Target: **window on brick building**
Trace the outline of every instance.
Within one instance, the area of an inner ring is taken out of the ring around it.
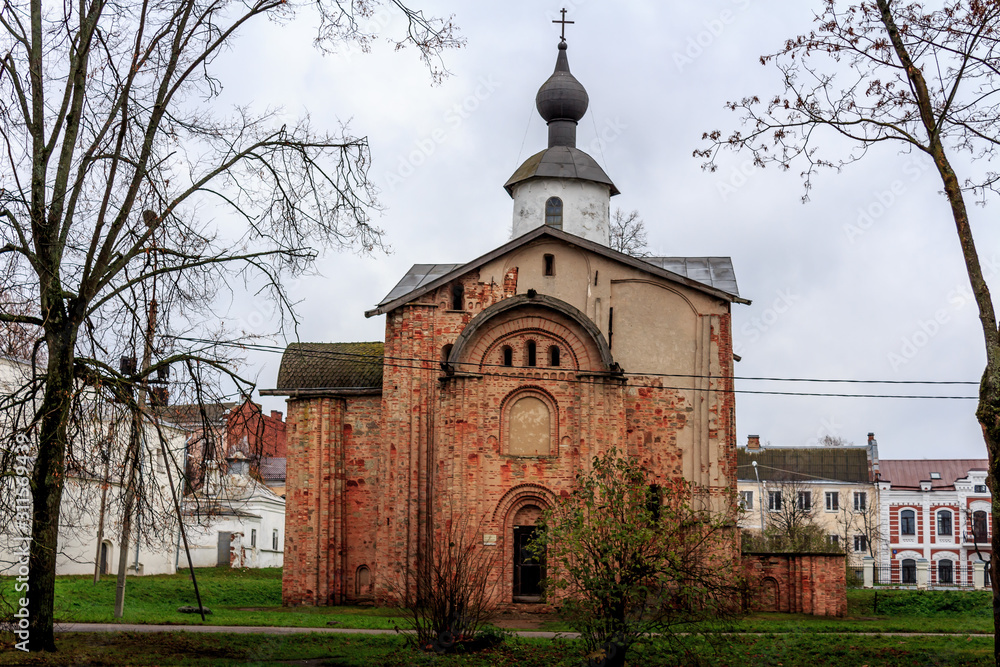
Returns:
[[[543,257],[543,276],[555,276],[555,260],[554,255],[550,254],[545,254]]]
[[[458,311],[464,310],[464,286],[460,283],[452,283],[451,305],[451,309]]]
[[[979,493],[985,494],[989,492],[987,485],[983,484],[974,485],[974,493],[981,494]]]
[[[947,559],[938,560],[938,583],[945,584],[949,584],[954,583],[953,570],[953,562]]]
[[[662,495],[660,486],[656,484],[650,484],[647,490],[647,508],[653,522],[658,522],[661,514],[662,499]]]
[[[562,229],[563,219],[563,203],[561,199],[557,197],[550,197],[546,203],[546,211],[545,224],[554,227],[558,229]]]
[[[531,367],[535,367],[537,365],[536,348],[536,343],[533,341],[528,341],[526,345],[527,366]]]
[[[453,348],[453,344],[447,344],[442,347],[441,354],[441,362],[446,364]]]
[[[743,509],[748,510],[753,510],[753,491],[739,491],[740,500],[740,504]]]
[[[864,535],[854,535],[854,551],[857,553],[862,553],[867,551],[867,537]]]
[[[768,509],[771,511],[780,511],[782,506],[782,496],[780,491],[768,491]]]
[[[825,492],[825,507],[827,511],[839,511],[839,492]]]
[[[916,584],[916,561],[913,559],[903,559],[901,565],[902,584]]]
[[[811,500],[811,491],[798,491],[798,509],[806,512],[811,511],[812,507]]]
[[[560,366],[560,348],[557,346],[549,346],[549,366],[556,367]]]
[[[513,365],[513,357],[512,359],[513,351],[510,346],[504,346],[502,349],[502,354],[503,360],[502,362],[503,366],[508,366],[508,367]]]
[[[853,498],[854,500],[854,510],[859,512],[861,511],[865,511],[867,506],[867,496],[866,492],[854,492]]]
[[[980,510],[973,512],[973,531],[974,541],[977,543],[981,543],[988,542],[988,516],[986,511]]]
[[[900,512],[900,535],[915,535],[915,511],[907,509]]]
[[[952,535],[952,513],[946,510],[938,511],[937,518],[937,535],[948,536]]]

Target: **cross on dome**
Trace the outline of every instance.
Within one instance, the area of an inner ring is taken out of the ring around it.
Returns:
[[[565,42],[565,26],[568,24],[574,24],[576,21],[567,21],[565,18],[567,11],[564,7],[561,11],[562,16],[561,20],[553,20],[552,23],[558,23],[562,25],[561,40],[563,42]]]

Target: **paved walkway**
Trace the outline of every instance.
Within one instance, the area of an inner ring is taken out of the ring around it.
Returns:
[[[263,634],[278,635],[307,633],[334,634],[376,635],[396,634],[397,630],[387,629],[364,629],[309,627],[232,626],[210,625],[161,625],[139,624],[85,623],[60,623],[55,626],[55,632],[127,632],[150,633],[176,632],[253,634]],[[977,637],[992,638],[994,634],[976,633],[913,633],[891,632],[817,632],[818,635],[888,636],[899,637],[927,636],[946,637]],[[514,631],[517,636],[529,638],[577,638],[579,634],[570,632],[528,631]],[[770,634],[768,633],[720,633],[724,634]],[[412,631],[400,631],[407,633]]]

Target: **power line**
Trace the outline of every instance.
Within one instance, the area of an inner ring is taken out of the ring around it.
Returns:
[[[722,387],[708,388],[667,386],[647,384],[631,384],[632,387],[684,391],[712,391],[737,394],[845,398],[925,399],[942,400],[979,400],[976,396],[925,395],[897,394],[814,392],[742,389]],[[330,358],[367,360],[373,362],[379,361],[387,367],[417,370],[431,370],[442,362],[437,359],[398,357],[337,351],[297,348],[294,353],[299,356],[310,358]],[[977,382],[951,381],[874,380],[799,378],[750,377],[736,376],[731,380],[795,382],[924,385],[977,385]],[[216,345],[284,355],[287,349],[279,346],[254,343],[241,343],[233,341],[216,341],[175,336],[175,339],[210,345]],[[707,375],[629,372],[623,373],[619,377],[657,377],[691,379],[726,380],[731,378]],[[531,366],[505,366],[498,364],[465,364],[469,365],[536,372],[545,367]],[[594,379],[566,378],[559,381],[583,384],[594,384]],[[509,373],[479,372],[482,376],[507,377]],[[616,376],[601,376],[605,378]]]

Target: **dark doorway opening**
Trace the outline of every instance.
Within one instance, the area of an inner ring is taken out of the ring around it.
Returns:
[[[108,542],[102,542],[100,549],[100,572],[102,575],[106,575],[110,573],[109,560],[109,550],[110,546]]]
[[[545,564],[544,554],[540,559],[534,557],[527,547],[536,534],[537,528],[533,526],[514,526],[514,572],[513,601],[518,602],[538,603],[542,601],[542,588],[541,583],[545,575]]]

